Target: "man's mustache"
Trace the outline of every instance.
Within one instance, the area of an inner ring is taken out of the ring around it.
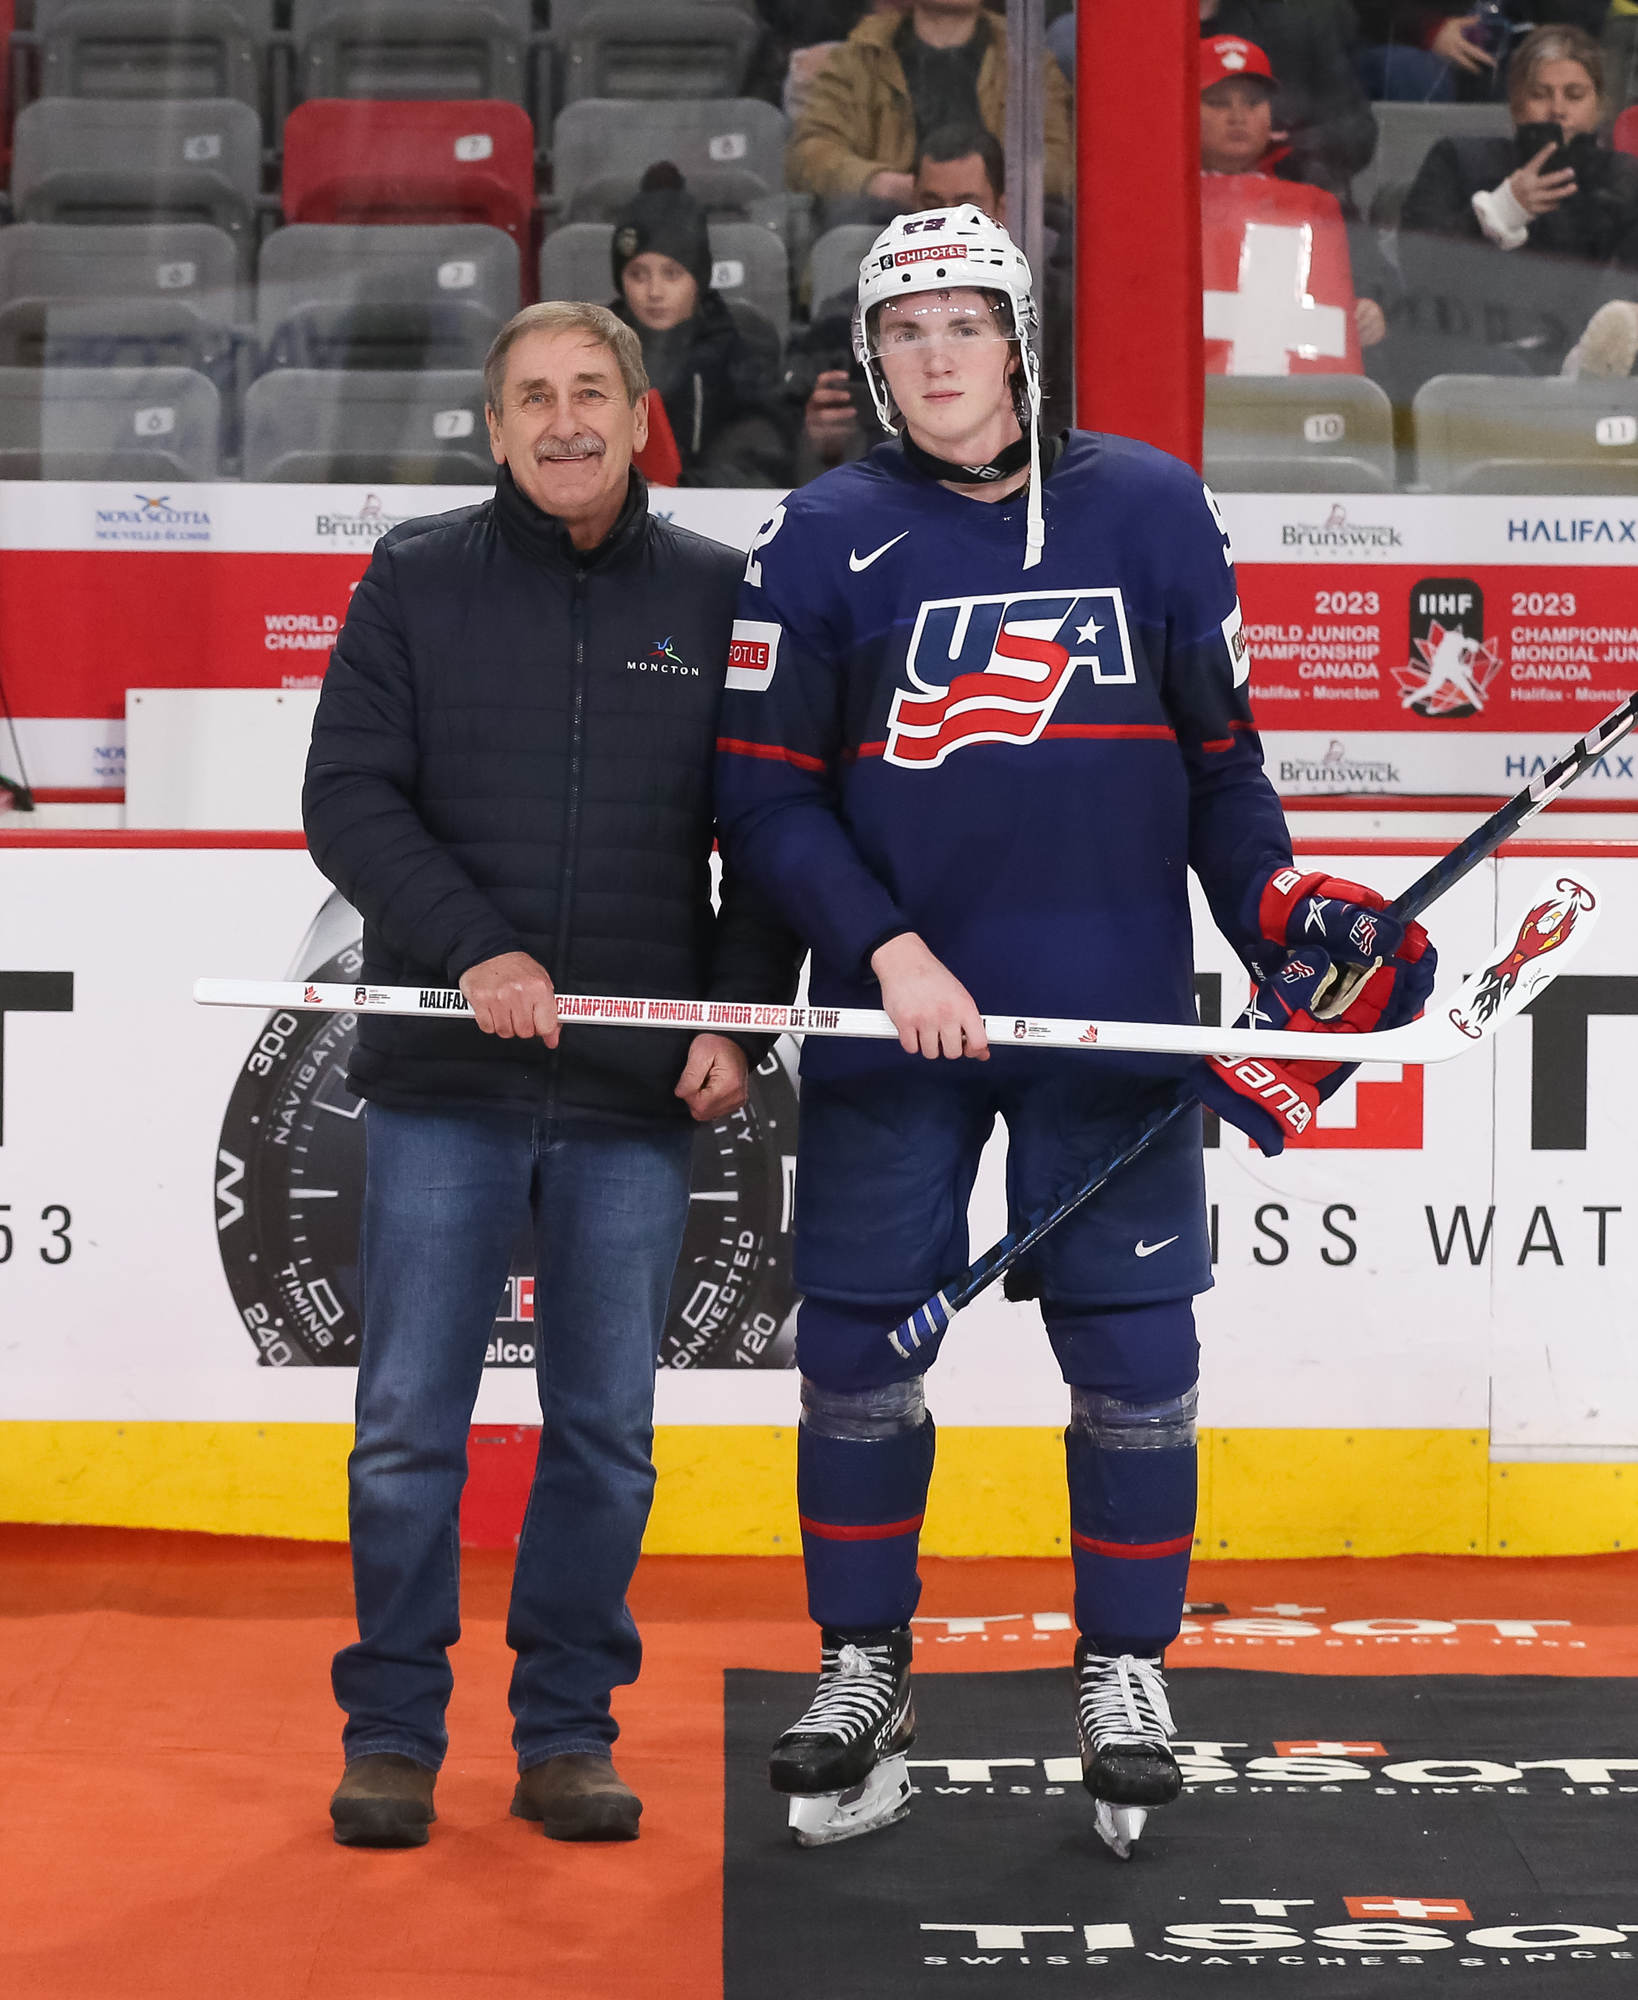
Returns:
[[[606,448],[605,441],[594,433],[578,433],[569,439],[545,438],[537,443],[534,453],[537,462],[570,461],[604,455]]]

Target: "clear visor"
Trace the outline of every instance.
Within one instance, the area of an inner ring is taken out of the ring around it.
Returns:
[[[884,302],[872,312],[866,325],[865,352],[867,358],[915,357],[936,352],[957,352],[987,344],[1008,342],[1014,338],[1008,301],[1001,295],[968,290],[955,292],[927,292]]]

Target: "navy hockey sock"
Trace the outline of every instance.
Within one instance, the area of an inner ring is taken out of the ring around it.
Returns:
[[[1072,1388],[1072,1419],[1066,1438],[1077,1627],[1099,1654],[1156,1656],[1176,1637],[1180,1625],[1193,1540],[1197,1492],[1195,1417],[1197,1393],[1192,1386],[1185,1394],[1149,1403],[1129,1403],[1086,1388]]]
[[[823,1627],[853,1635],[908,1624],[919,1598],[918,1544],[935,1449],[935,1426],[924,1408],[919,1378],[867,1391],[827,1391],[804,1379],[802,1420],[798,1431],[798,1496],[810,1616]]]

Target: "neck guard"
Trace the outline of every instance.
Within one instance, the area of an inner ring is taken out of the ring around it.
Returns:
[[[929,453],[915,442],[907,430],[902,435],[902,446],[907,461],[917,470],[934,480],[969,486],[987,485],[1011,476],[1028,464],[1031,456],[1031,438],[1027,433],[1006,447],[985,465],[966,465],[946,460]]]

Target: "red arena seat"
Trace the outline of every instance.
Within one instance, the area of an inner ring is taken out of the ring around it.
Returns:
[[[522,247],[529,241],[535,202],[532,122],[519,106],[498,100],[402,101],[315,99],[296,107],[285,124],[283,207],[287,222],[375,224],[481,222],[504,230]]]
[[[1259,174],[1205,175],[1201,177],[1205,360],[1207,373],[1262,376],[1362,372],[1346,226],[1336,200],[1325,191]]]
[[[1612,133],[1612,143],[1615,149],[1638,157],[1638,104],[1632,104],[1622,111],[1615,121]]]

